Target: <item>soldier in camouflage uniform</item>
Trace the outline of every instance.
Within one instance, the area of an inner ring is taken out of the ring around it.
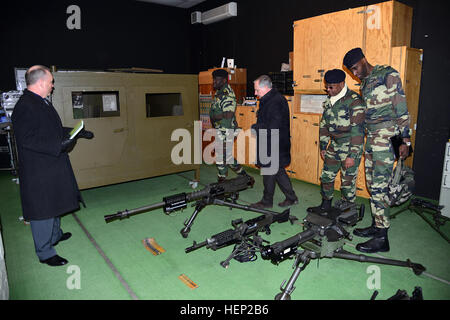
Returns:
[[[349,89],[345,83],[345,73],[341,70],[336,69],[328,71],[325,75],[325,87],[329,96],[323,104],[323,113],[320,125],[320,155],[324,161],[324,165],[321,176],[321,187],[322,203],[316,207],[307,208],[307,212],[322,213],[330,209],[333,196],[335,179],[339,171],[341,171],[341,189],[342,199],[336,202],[334,206],[342,209],[346,209],[355,202],[356,194],[356,180],[362,152],[362,146],[364,139],[364,130],[365,104],[359,94]]]
[[[236,107],[236,98],[234,93],[228,82],[228,72],[223,69],[219,69],[212,72],[213,80],[213,88],[216,90],[211,108],[209,113],[212,126],[216,131],[215,139],[216,146],[215,150],[216,154],[216,164],[218,171],[218,182],[221,182],[225,180],[228,174],[228,165],[236,174],[243,175],[247,174],[240,164],[239,165],[233,155],[233,144],[238,126],[235,115]]]
[[[371,66],[368,62],[360,48],[356,48],[349,51],[344,58],[343,64],[357,77],[361,80],[361,93],[367,107],[366,112],[366,125],[367,135],[365,149],[365,159],[366,179],[371,197],[370,202],[373,219],[372,225],[367,228],[353,230],[356,236],[371,238],[368,242],[357,244],[357,250],[368,253],[389,251],[388,230],[390,226],[389,218],[389,206],[385,199],[388,192],[389,180],[392,174],[395,157],[390,138],[399,133],[403,139],[404,144],[400,146],[400,158],[406,158],[409,152],[410,138],[409,115],[406,100],[399,73],[390,66],[382,65]]]

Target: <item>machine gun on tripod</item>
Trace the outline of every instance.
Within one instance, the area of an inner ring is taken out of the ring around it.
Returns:
[[[364,204],[359,207],[359,211],[355,204],[343,211],[333,208],[322,215],[313,213],[309,213],[304,220],[304,231],[293,236],[287,239],[262,248],[261,255],[263,259],[271,260],[272,263],[277,264],[286,259],[295,257],[295,261],[293,265],[294,271],[287,283],[284,280],[280,287],[281,292],[275,296],[275,300],[290,300],[292,292],[296,289],[294,285],[299,275],[306,267],[312,259],[329,258],[334,258],[391,265],[411,268],[416,275],[420,275],[425,269],[422,265],[413,263],[409,260],[403,261],[374,257],[347,252],[343,248],[345,238],[351,240],[353,236],[345,229],[354,225],[364,217]]]
[[[291,223],[298,218],[290,216],[290,209],[287,209],[280,214],[268,212],[265,214],[243,222],[241,218],[231,222],[234,229],[229,229],[213,236],[200,243],[194,241],[192,246],[185,249],[185,252],[188,253],[203,247],[214,250],[223,248],[233,244],[236,244],[231,254],[223,261],[219,263],[223,268],[228,268],[231,259],[253,261],[252,259],[256,258],[256,253],[262,246],[262,242],[267,242],[258,235],[259,232],[265,232],[268,236],[271,232],[270,225],[276,222],[281,223],[285,222],[289,220]]]
[[[241,175],[235,178],[221,182],[209,184],[201,190],[188,193],[182,193],[166,197],[164,197],[162,202],[157,203],[130,210],[126,210],[120,211],[114,214],[104,216],[106,224],[116,219],[122,219],[137,214],[156,209],[163,208],[164,213],[169,214],[186,208],[189,202],[195,201],[195,209],[190,218],[185,221],[184,226],[180,231],[181,235],[185,238],[187,238],[195,219],[202,209],[209,205],[219,205],[226,206],[230,208],[236,208],[266,214],[273,214],[273,212],[261,209],[252,208],[248,206],[235,203],[239,196],[239,192],[253,187],[254,183],[253,177],[246,175]]]

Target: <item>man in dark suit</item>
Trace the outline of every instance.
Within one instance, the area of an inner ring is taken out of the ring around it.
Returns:
[[[24,219],[30,223],[36,253],[41,263],[45,263],[51,266],[58,266],[66,264],[67,260],[57,255],[54,246],[60,242],[71,238],[71,232],[63,233],[60,227],[60,216],[79,209],[79,204],[82,200],[69,158],[68,153],[75,145],[77,139],[68,139],[68,132],[72,129],[63,127],[61,120],[52,104],[46,99],[51,93],[53,89],[53,76],[47,67],[38,65],[28,69],[25,75],[27,87],[15,107],[12,116],[12,122],[18,151],[20,190],[23,215]],[[78,137],[92,139],[93,133],[85,130],[79,133]]]
[[[260,98],[256,124],[252,124],[252,129],[256,131],[258,141],[257,164],[261,169],[261,173],[263,177],[264,190],[262,200],[250,206],[261,209],[273,207],[273,199],[276,185],[277,183],[287,199],[277,205],[281,207],[285,207],[298,204],[298,199],[294,191],[290,180],[284,168],[289,165],[291,160],[290,149],[291,145],[290,140],[290,132],[289,109],[286,99],[274,88],[272,88],[272,82],[269,76],[263,75],[254,80],[255,95]]]

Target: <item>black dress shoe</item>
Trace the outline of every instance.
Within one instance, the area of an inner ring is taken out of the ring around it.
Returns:
[[[286,207],[294,205],[297,205],[299,203],[298,200],[298,199],[293,200],[285,199],[284,201],[279,203],[278,206],[282,207]]]
[[[250,205],[251,208],[262,209],[269,209],[273,207],[273,205],[268,203],[262,202],[264,201],[260,201],[255,203],[254,203]]]
[[[54,244],[52,245],[55,246],[59,243],[59,242],[64,241],[70,238],[73,235],[69,232],[67,232],[63,234],[62,235],[58,241]]]
[[[68,262],[67,260],[57,255],[54,256],[48,259],[39,262],[44,263],[50,266],[61,266],[67,264]]]

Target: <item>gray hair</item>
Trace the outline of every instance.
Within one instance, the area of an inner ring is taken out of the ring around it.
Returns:
[[[271,78],[267,75],[260,75],[255,81],[254,79],[254,83],[258,82],[259,87],[266,87],[270,89],[272,88],[272,82]]]
[[[51,73],[50,69],[48,67],[40,65],[35,66],[31,67],[26,71],[25,75],[25,79],[26,83],[27,86],[35,84],[35,83],[47,74],[47,72]]]

